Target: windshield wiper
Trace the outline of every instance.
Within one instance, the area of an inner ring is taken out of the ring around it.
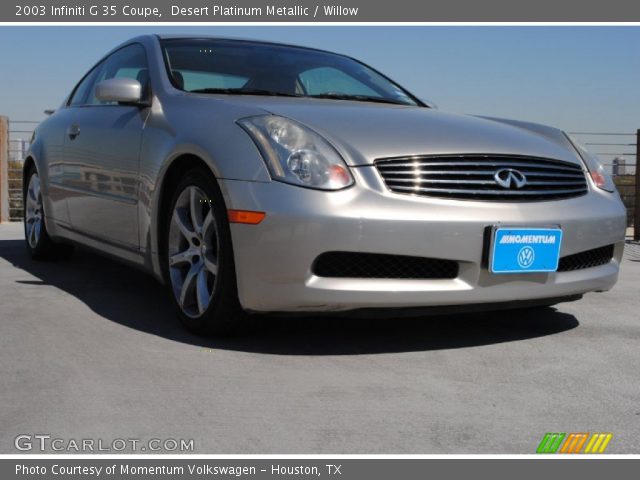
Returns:
[[[190,93],[225,94],[236,95],[251,95],[274,96],[297,97],[298,95],[264,89],[242,88],[204,88],[200,89],[196,89],[187,91]]]
[[[364,95],[359,95],[336,93],[328,93],[312,95],[308,95],[294,94],[263,89],[245,88],[201,88],[187,91],[191,93],[222,94],[237,95],[259,95],[266,96],[301,97],[325,99],[346,100],[402,105],[408,106],[411,105],[403,101],[387,98]]]
[[[388,98],[363,95],[344,94],[338,93],[323,93],[325,94],[309,95],[310,98],[332,99],[341,100],[349,100],[365,102],[370,102],[391,104],[400,105],[411,106],[408,103],[393,99]]]

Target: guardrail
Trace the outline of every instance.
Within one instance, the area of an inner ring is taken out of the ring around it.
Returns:
[[[633,221],[640,218],[640,170],[637,166],[640,155],[640,128],[635,133],[623,132],[570,132],[571,135],[586,146],[600,157],[608,170],[612,173],[618,189],[628,211],[628,226],[634,226],[634,239],[640,241],[640,221]],[[22,181],[22,167],[29,140],[39,121],[31,120],[10,121],[7,117],[0,117],[0,221],[21,221],[23,216]]]

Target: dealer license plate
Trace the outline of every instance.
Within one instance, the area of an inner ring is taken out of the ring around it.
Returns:
[[[559,261],[562,237],[562,230],[558,228],[517,228],[499,227],[494,230],[490,263],[490,271],[497,274],[511,273],[553,272],[557,270]]]

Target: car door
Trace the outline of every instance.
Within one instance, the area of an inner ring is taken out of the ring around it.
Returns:
[[[64,148],[64,184],[71,193],[67,195],[67,204],[72,228],[80,232],[130,248],[139,248],[138,223],[139,157],[142,134],[149,109],[139,105],[128,105],[102,102],[95,97],[96,86],[103,80],[119,77],[129,77],[139,80],[143,85],[143,92],[149,92],[147,61],[143,46],[134,43],[115,52],[105,59],[97,69],[92,85],[80,105],[70,105],[70,120],[66,132]]]
[[[68,188],[69,182],[65,175],[68,171],[64,153],[65,138],[69,125],[73,123],[73,117],[75,110],[71,107],[76,107],[83,104],[99,70],[100,64],[91,69],[78,83],[64,105],[55,112],[47,121],[47,127],[44,133],[43,152],[48,168],[48,180],[47,211],[47,217],[67,228],[70,223],[67,202],[67,197],[74,194]]]

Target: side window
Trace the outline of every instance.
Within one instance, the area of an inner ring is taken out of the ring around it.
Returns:
[[[92,88],[96,77],[100,71],[102,64],[100,64],[87,74],[76,87],[70,100],[68,104],[71,106],[76,106],[85,104],[89,92]]]
[[[143,47],[140,45],[131,45],[119,50],[111,55],[103,62],[104,64],[92,85],[86,104],[99,105],[106,104],[95,97],[96,85],[105,80],[113,78],[131,78],[137,80],[141,83],[144,92],[148,92],[149,82],[149,76],[146,55]]]
[[[379,97],[381,95],[355,78],[337,69],[330,67],[320,67],[305,71],[299,74],[299,81],[308,95],[319,95],[329,93],[337,93],[353,95],[363,95]]]

